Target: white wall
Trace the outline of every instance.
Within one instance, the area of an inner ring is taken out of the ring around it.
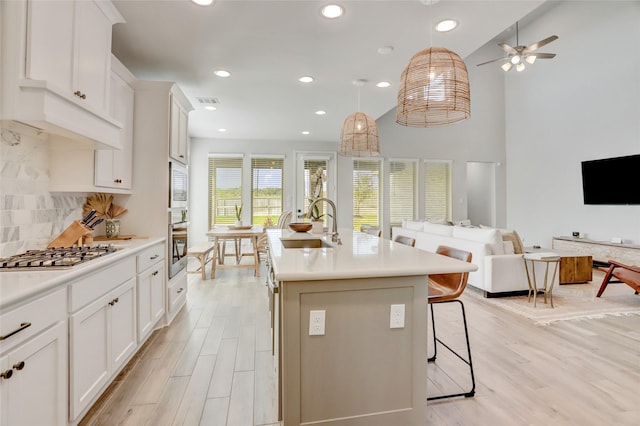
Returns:
[[[604,240],[619,236],[627,242],[640,243],[640,206],[596,206],[582,204],[581,161],[640,153],[640,57],[638,49],[640,42],[640,1],[622,1],[582,2],[562,2],[520,32],[520,41],[533,42],[552,34],[557,34],[559,39],[541,50],[558,54],[553,60],[538,61],[521,73],[510,72],[506,78],[507,223],[525,237],[525,245],[538,244],[549,247],[553,236],[570,235],[573,230],[586,233],[588,238]],[[631,191],[640,191],[640,174],[636,182],[619,182]]]

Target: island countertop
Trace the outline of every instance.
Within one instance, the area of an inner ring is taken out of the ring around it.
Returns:
[[[342,245],[332,242],[330,236],[322,235],[322,239],[332,247],[324,248],[283,248],[280,239],[300,239],[319,238],[320,235],[303,232],[295,232],[285,229],[269,229],[268,234],[269,247],[275,278],[279,281],[299,281],[320,280],[423,275],[456,272],[471,272],[477,270],[476,265],[407,246],[374,236],[346,229],[339,230]]]

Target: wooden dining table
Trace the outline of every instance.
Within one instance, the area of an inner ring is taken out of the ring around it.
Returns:
[[[207,232],[207,236],[214,241],[214,257],[212,261],[211,274],[211,279],[215,278],[215,270],[225,268],[254,268],[256,276],[259,276],[258,238],[264,233],[264,227],[256,225],[252,226],[244,226],[240,227],[232,226],[221,226],[213,228]],[[227,241],[233,241],[235,246],[235,263],[229,264],[224,262],[225,255],[224,250]],[[242,253],[242,239],[250,239],[252,244],[252,253]],[[244,255],[252,256],[254,261],[251,263],[240,263]]]

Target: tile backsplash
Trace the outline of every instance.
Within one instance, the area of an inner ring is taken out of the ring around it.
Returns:
[[[0,258],[23,252],[30,249],[42,249],[75,219],[80,217],[87,193],[49,193],[48,188],[48,164],[49,144],[46,140],[42,140],[2,128],[1,133],[0,160]]]

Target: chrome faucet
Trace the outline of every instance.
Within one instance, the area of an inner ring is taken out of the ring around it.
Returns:
[[[337,219],[336,217],[337,213],[335,203],[331,200],[327,198],[322,197],[314,200],[310,203],[309,208],[307,213],[307,217],[312,217],[313,212],[313,208],[320,202],[325,201],[331,206],[332,210],[332,231],[331,235],[332,239],[332,242],[336,242],[339,246],[342,244],[337,231]]]

